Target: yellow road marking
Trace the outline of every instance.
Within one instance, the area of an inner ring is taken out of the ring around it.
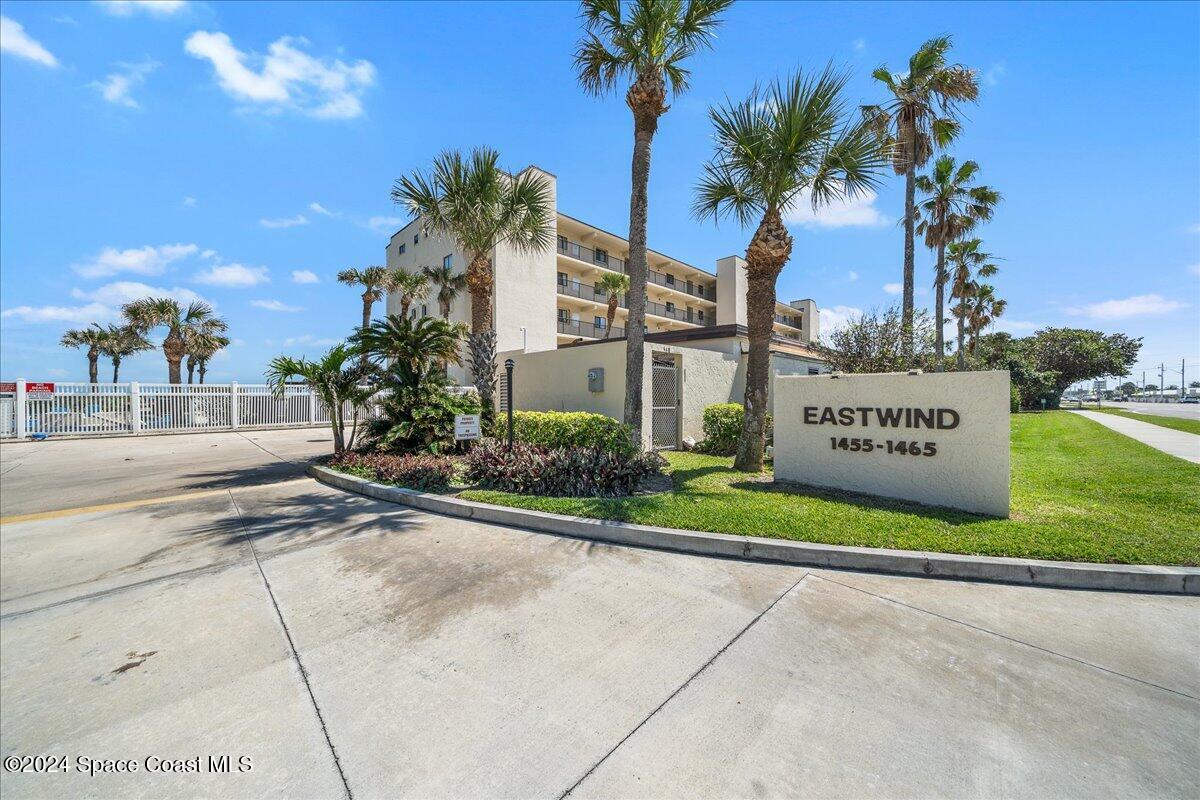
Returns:
[[[11,516],[0,518],[0,525],[58,518],[91,513],[140,507],[150,505],[177,502],[219,495],[232,491],[240,491],[282,486],[309,481],[308,477],[293,480],[221,489],[204,490],[182,494],[73,508]]]

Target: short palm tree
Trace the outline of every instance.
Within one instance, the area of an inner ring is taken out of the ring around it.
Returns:
[[[614,322],[621,295],[627,294],[630,290],[630,280],[628,274],[607,272],[597,281],[596,288],[607,294],[607,325],[604,339],[609,338],[612,334]]]
[[[491,256],[496,247],[504,245],[520,253],[543,252],[552,246],[557,223],[548,180],[528,170],[514,176],[499,168],[499,152],[489,148],[477,148],[467,157],[457,151],[446,151],[435,159],[431,175],[418,172],[399,178],[392,189],[392,199],[406,208],[428,231],[455,239],[467,256],[466,280],[471,298],[471,330],[472,370],[484,414],[490,418],[495,380],[495,337],[492,308],[494,277]]]
[[[200,385],[204,383],[208,361],[218,352],[230,344],[231,339],[223,334],[228,329],[223,320],[207,320],[187,334],[187,360],[188,384],[192,384],[194,373],[198,367]]]
[[[107,340],[107,332],[95,322],[86,328],[67,330],[60,339],[61,346],[75,349],[85,348],[88,361],[89,382],[93,384],[98,383],[98,360],[102,352],[102,348]]]
[[[365,375],[363,366],[353,360],[354,350],[340,343],[316,361],[280,356],[271,361],[265,378],[276,396],[282,396],[290,379],[302,378],[317,395],[328,410],[334,441],[334,455],[340,455],[353,446],[358,429],[358,413],[370,398],[371,388],[360,385]],[[352,420],[349,439],[345,434],[347,404],[351,407]]]
[[[979,223],[990,219],[994,208],[1001,198],[998,192],[987,186],[970,186],[979,171],[978,163],[968,160],[957,166],[954,158],[945,154],[935,161],[931,174],[918,176],[915,187],[925,196],[919,204],[921,219],[916,231],[925,237],[925,245],[937,253],[935,272],[935,342],[937,371],[944,371],[944,318],[945,288],[948,278],[946,269],[945,252],[947,245],[963,237]]]
[[[968,339],[967,354],[974,355],[979,336],[1006,311],[1007,301],[997,298],[994,287],[988,284],[972,282],[966,305],[966,322]]]
[[[418,272],[409,272],[402,270],[397,270],[392,275],[390,289],[398,293],[401,312],[401,316],[408,317],[410,306],[415,302],[425,297],[429,287],[429,279],[423,270]]]
[[[746,251],[748,354],[743,427],[734,464],[737,469],[756,472],[762,470],[770,355],[776,299],[776,279],[792,254],[793,241],[781,216],[805,192],[815,209],[841,197],[855,197],[875,187],[888,158],[863,120],[851,120],[842,92],[848,76],[827,70],[815,78],[797,74],[764,90],[755,89],[745,101],[710,110],[709,115],[715,130],[716,151],[697,186],[694,214],[699,218],[733,216],[743,227],[758,222]]]
[[[916,170],[925,166],[936,147],[945,148],[957,136],[961,128],[957,113],[958,103],[975,101],[980,91],[975,71],[947,60],[952,42],[949,36],[941,36],[926,41],[909,60],[907,73],[893,74],[883,65],[871,73],[890,93],[887,103],[863,107],[864,116],[891,150],[894,173],[905,176],[905,200],[902,310],[903,314],[905,354],[910,357],[913,351],[913,335],[916,203],[915,198]]]
[[[211,306],[203,301],[192,301],[185,310],[175,299],[147,297],[134,301],[123,306],[122,311],[128,324],[144,336],[155,328],[164,327],[168,330],[162,342],[162,349],[168,364],[168,379],[171,384],[181,384],[181,363],[187,352],[187,335],[206,323],[212,324],[215,319],[224,327],[224,322],[217,319]]]
[[[949,265],[949,278],[951,286],[951,297],[957,301],[953,310],[956,319],[957,367],[961,371],[966,369],[965,335],[969,314],[969,299],[974,292],[977,285],[976,278],[989,277],[997,273],[998,268],[992,261],[992,255],[982,250],[982,240],[978,238],[968,239],[950,243],[947,248],[947,258]]]
[[[579,82],[587,92],[600,97],[616,89],[620,80],[630,81],[625,97],[634,119],[634,137],[627,266],[630,282],[626,328],[626,384],[624,421],[631,429],[634,442],[641,447],[645,309],[648,268],[646,239],[648,206],[648,187],[652,142],[661,116],[667,112],[666,99],[668,88],[675,97],[687,89],[691,71],[684,65],[689,58],[712,45],[722,12],[730,6],[733,0],[677,0],[581,0],[581,14],[586,29],[574,57]]]
[[[376,364],[402,363],[412,365],[427,364],[437,362],[461,364],[460,344],[466,333],[464,325],[433,317],[421,317],[414,319],[398,315],[389,315],[386,319],[376,321],[370,326],[355,333],[351,338],[351,344]]]
[[[452,267],[444,264],[437,267],[424,267],[422,271],[432,286],[436,288],[436,297],[442,317],[448,321],[450,316],[453,301],[467,285],[466,273],[455,273]]]
[[[118,326],[108,325],[103,343],[100,348],[100,353],[111,359],[113,370],[113,384],[117,383],[119,379],[119,371],[122,360],[136,353],[154,349],[153,344],[141,333],[129,325]]]
[[[351,268],[340,271],[337,275],[337,281],[346,285],[363,287],[362,298],[362,322],[360,327],[365,328],[370,325],[372,311],[374,303],[381,299],[391,287],[395,275],[384,266],[369,266],[363,269]]]

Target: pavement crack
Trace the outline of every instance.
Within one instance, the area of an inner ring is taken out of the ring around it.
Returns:
[[[641,729],[670,702],[681,693],[698,677],[783,599],[809,576],[807,572],[784,591],[750,621],[679,686],[586,771],[578,780],[558,796],[558,800],[563,800],[570,795],[627,741]]]
[[[904,608],[941,619],[986,634],[1063,659],[1153,688],[1168,692],[1192,700],[1200,701],[1200,698],[1178,690],[1167,687],[1112,669],[1098,665],[1080,658],[1068,655],[977,625],[907,603],[820,575],[814,575],[813,577],[878,599]]]
[[[298,463],[290,459],[285,458],[274,452],[269,450],[240,431],[235,430],[233,432],[259,449],[282,462],[287,463]]]
[[[249,545],[252,556],[286,639],[293,658],[297,666],[317,719],[345,791],[345,795],[348,800],[353,800],[353,794],[351,790],[318,702],[313,691],[308,673],[299,655],[289,628],[284,618],[272,588],[263,568],[253,541],[245,527],[240,510],[231,492],[230,497],[245,540]]]

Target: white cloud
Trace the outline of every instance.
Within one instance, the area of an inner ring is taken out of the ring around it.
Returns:
[[[301,284],[314,284],[319,282],[319,277],[313,272],[309,270],[294,270],[291,274],[291,278],[294,283]]]
[[[842,305],[819,308],[819,324],[820,336],[823,337],[844,327],[852,320],[862,316],[863,311],[859,308]]]
[[[995,321],[994,325],[997,330],[1012,333],[1025,333],[1035,331],[1043,327],[1043,324],[1029,321],[1014,320],[1002,317]]]
[[[104,81],[94,82],[88,85],[98,90],[107,102],[131,108],[140,108],[139,103],[129,95],[132,90],[144,84],[147,76],[159,66],[157,62],[148,61],[136,64],[123,63],[119,64],[120,71],[107,75]]]
[[[982,78],[986,86],[994,86],[998,84],[1001,78],[1005,75],[1006,69],[1005,62],[994,62]]]
[[[87,291],[76,288],[71,291],[71,298],[87,303],[76,306],[34,306],[24,305],[4,310],[0,316],[33,324],[52,323],[89,324],[93,322],[104,322],[115,321],[120,318],[120,308],[124,304],[143,297],[168,297],[183,303],[205,301],[203,297],[189,289],[177,287],[171,288],[155,287],[141,282],[118,281]]]
[[[218,255],[216,251],[212,249],[207,249],[200,253],[200,258],[205,260],[217,258]]]
[[[256,300],[251,303],[252,306],[275,312],[296,312],[303,311],[302,307],[287,305],[278,300],[272,299],[267,300]]]
[[[114,310],[99,303],[92,303],[87,305],[71,307],[49,305],[36,307],[25,305],[3,310],[0,317],[7,319],[15,319],[29,323],[65,322],[82,324],[114,318]]]
[[[243,288],[265,283],[270,280],[267,268],[263,267],[248,267],[238,263],[215,265],[194,275],[195,282],[208,285],[236,288]]]
[[[156,247],[149,245],[138,248],[119,250],[112,247],[106,247],[91,261],[73,265],[74,271],[84,277],[92,278],[108,276],[121,272],[130,272],[146,275],[160,275],[170,263],[196,253],[199,248],[194,244],[169,244]]]
[[[1200,276],[1200,263],[1190,265],[1187,269],[1193,275]]]
[[[172,15],[183,10],[187,5],[186,0],[97,0],[98,4],[111,15],[125,17],[130,16],[137,12],[143,12],[158,17],[164,17]]]
[[[900,283],[886,283],[882,288],[884,292],[890,295],[900,295],[903,290],[903,285]]]
[[[73,298],[81,300],[90,300],[118,310],[121,305],[145,297],[167,297],[183,303],[200,302],[207,302],[203,297],[190,289],[179,287],[168,288],[152,286],[141,282],[131,281],[116,281],[91,290],[73,289],[71,293]]]
[[[377,233],[390,236],[407,220],[400,217],[388,216],[371,216],[365,225],[371,230]]]
[[[1079,307],[1063,309],[1069,314],[1077,316],[1086,316],[1096,319],[1118,319],[1139,316],[1166,314],[1185,307],[1186,303],[1175,300],[1169,300],[1157,294],[1147,294],[1122,299],[1110,300]]]
[[[861,53],[865,51],[867,44],[866,40],[862,38],[856,38],[852,43],[853,50],[857,53]]]
[[[328,347],[341,343],[341,340],[330,338],[317,338],[310,334],[305,334],[295,337],[290,337],[283,340],[283,347],[289,347],[300,344],[309,344],[317,346]]]
[[[857,281],[860,276],[856,271],[851,270],[847,274],[847,279],[852,282]]]
[[[339,216],[340,215],[325,208],[317,202],[313,202],[309,204],[309,208],[312,212],[326,216],[333,217]]]
[[[288,228],[310,224],[310,220],[301,214],[291,218],[261,219],[259,222],[263,227],[275,229]]]
[[[798,195],[783,216],[786,225],[800,225],[807,228],[876,227],[888,225],[890,221],[873,206],[877,195],[872,191],[863,191],[855,198],[842,197],[814,211],[811,204],[811,193],[807,189]]]
[[[182,205],[189,208],[196,207],[197,201],[195,197],[189,196],[185,196],[182,201]]]
[[[307,39],[283,37],[271,44],[265,57],[236,49],[228,34],[196,31],[185,41],[185,49],[191,56],[210,61],[222,90],[242,103],[262,105],[268,111],[293,109],[319,119],[347,119],[360,116],[363,112],[361,96],[375,81],[376,69],[369,61],[361,60],[348,64],[340,60],[315,58],[298,49],[295,45],[308,45]]]
[[[23,25],[6,16],[0,16],[0,52],[9,53],[15,56],[52,68],[59,66],[58,60],[39,42],[26,33]]]

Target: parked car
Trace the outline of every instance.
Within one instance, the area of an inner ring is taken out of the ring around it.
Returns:
[[[1200,398],[1194,397],[1189,396],[1184,398],[1179,402],[1189,404],[1200,404]]]

